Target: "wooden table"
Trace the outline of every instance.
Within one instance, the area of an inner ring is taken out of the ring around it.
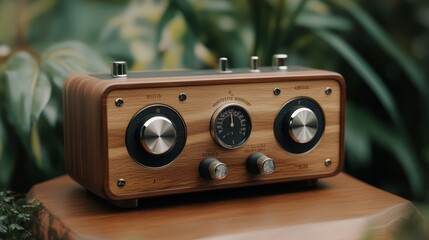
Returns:
[[[190,239],[198,238],[213,239],[363,239],[392,239],[398,236],[422,236],[428,232],[427,223],[413,205],[406,200],[363,183],[343,173],[342,173],[334,177],[320,180],[314,188],[299,188],[291,184],[281,184],[251,188],[224,190],[204,193],[179,195],[145,200],[142,208],[134,209],[120,209],[90,194],[67,176],[63,176],[34,186],[29,196],[37,199],[42,206],[33,222],[33,232],[38,238],[45,239]]]

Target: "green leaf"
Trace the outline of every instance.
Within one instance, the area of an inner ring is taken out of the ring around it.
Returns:
[[[45,73],[41,72],[35,85],[35,87],[33,91],[32,101],[31,118],[31,123],[33,124],[37,122],[39,118],[41,113],[46,106],[51,96],[51,92],[52,88],[48,79],[48,78]]]
[[[174,18],[178,12],[177,8],[175,6],[172,2],[169,2],[169,3],[162,15],[156,27],[155,32],[155,42],[157,43],[161,43],[163,35],[166,30],[166,28],[168,25]],[[159,47],[158,48],[155,67],[156,65],[159,69],[161,67],[161,63],[163,52],[164,50]]]
[[[16,163],[14,153],[15,155],[16,144],[11,136],[8,136],[6,128],[3,121],[2,116],[0,116],[0,172],[0,188],[9,186],[10,181],[12,177],[13,171],[15,167]]]
[[[348,159],[352,160],[351,165],[361,167],[367,167],[370,162],[372,154],[371,141],[371,136],[368,128],[367,128],[365,123],[363,123],[362,118],[368,118],[365,116],[370,114],[366,112],[358,111],[352,107],[351,103],[347,103],[346,124],[346,142],[348,157]]]
[[[51,95],[51,86],[45,74],[41,73],[38,65],[34,58],[29,54],[25,52],[19,52],[10,58],[7,64],[6,77],[6,82],[8,95],[7,95],[5,107],[8,113],[8,118],[9,122],[19,137],[29,155],[34,157],[40,161],[41,157],[40,149],[40,145],[33,145],[35,142],[34,130],[37,122]],[[8,159],[16,156],[5,154],[5,161],[12,161],[14,160]],[[11,173],[6,175],[2,182],[6,183],[10,178]],[[15,166],[10,162],[8,165],[10,171]]]
[[[6,142],[7,140],[6,130],[3,121],[2,116],[0,116],[0,166],[2,166],[3,154],[4,156]],[[1,184],[1,179],[0,182]]]
[[[24,228],[17,224],[13,223],[9,225],[9,229],[12,230],[24,230]]]
[[[307,13],[301,13],[299,17],[297,18],[296,23],[298,25],[303,27],[307,27],[317,29],[327,29],[343,31],[348,31],[352,29],[353,25],[350,20],[347,19],[342,17],[336,16],[332,14],[326,15],[311,13],[305,12]]]
[[[7,227],[2,224],[0,224],[0,233],[7,233]]]
[[[43,116],[46,120],[51,128],[55,127],[58,121],[60,120],[61,116],[61,111],[60,111],[62,107],[61,104],[62,103],[61,99],[57,99],[61,97],[55,97],[55,96],[50,99],[42,113]]]
[[[394,99],[387,87],[382,80],[363,58],[349,45],[342,39],[335,34],[325,30],[315,30],[315,33],[321,38],[331,45],[333,49],[337,51],[342,57],[348,61],[348,62],[369,86],[381,103],[394,122],[398,124],[401,121],[397,111],[396,110],[397,108],[395,104]]]
[[[160,19],[156,28],[156,33],[155,38],[156,42],[161,42],[161,38],[164,30],[168,24],[175,16],[178,11],[177,10],[174,6],[176,6],[170,2],[164,12]]]
[[[429,99],[429,84],[423,71],[421,68],[419,68],[415,61],[401,49],[382,27],[378,25],[376,21],[368,14],[357,4],[352,1],[346,1],[343,0],[339,1],[333,1],[340,6],[344,7],[361,25],[365,29],[366,33],[374,39],[378,44],[382,48],[389,54],[394,58],[404,71],[409,77],[411,81],[419,92],[425,99]]]
[[[191,5],[186,1],[182,0],[177,0],[179,1],[171,1],[175,8],[179,10],[182,14],[185,19],[185,20],[188,25],[190,30],[196,37],[200,36],[201,29],[199,24],[199,20],[198,22],[196,17]]]
[[[399,162],[402,166],[410,182],[410,187],[414,194],[421,196],[424,192],[423,175],[417,163],[418,157],[415,153],[414,148],[410,143],[411,142],[407,132],[404,130],[401,117],[398,114],[396,110],[397,108],[395,103],[393,97],[383,82],[375,72],[359,54],[344,41],[336,35],[324,30],[316,30],[316,34],[333,46],[334,49],[338,51],[341,56],[347,60],[367,84],[378,98],[385,109],[392,119],[395,126],[393,130],[389,129],[385,130],[385,124],[376,124],[375,120],[365,123],[365,126],[371,127],[373,133],[370,135],[381,145],[395,153]]]
[[[37,128],[37,125],[33,125],[31,132],[31,145],[33,156],[36,162],[36,165],[41,169],[45,170],[49,170],[50,166],[46,166],[46,164],[44,164],[43,158],[41,141],[39,136],[39,132]]]
[[[5,108],[8,113],[7,115],[9,122],[14,128],[24,143],[28,143],[28,138],[30,134],[31,122],[32,97],[37,85],[39,70],[37,63],[33,57],[28,52],[18,52],[7,60],[7,69],[5,73],[6,90],[7,94],[6,99]]]
[[[347,117],[347,126],[351,123],[350,127],[355,128],[355,132],[365,132],[361,135],[365,138],[357,141],[365,141],[369,143],[372,141],[385,149],[393,152],[406,175],[409,182],[409,185],[413,193],[417,196],[421,196],[424,192],[424,180],[423,172],[417,161],[418,157],[409,142],[406,136],[404,136],[404,132],[396,130],[394,126],[390,126],[373,117],[369,112],[360,108],[353,104],[348,103],[347,108],[347,112],[350,116]],[[358,150],[353,141],[357,139],[345,139],[349,144],[347,145],[349,153],[356,153]],[[350,137],[348,134],[346,137]],[[369,135],[369,140],[367,135]]]
[[[104,59],[96,52],[88,46],[82,43],[73,41],[69,41],[54,45],[42,54],[42,69],[50,78],[58,90],[62,91],[63,84],[70,76],[72,74],[97,73],[110,71]]]

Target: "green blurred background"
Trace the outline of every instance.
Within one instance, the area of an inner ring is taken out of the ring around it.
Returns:
[[[429,199],[429,81],[429,2],[421,0],[383,0],[379,1],[321,0],[208,1],[200,0],[181,1],[63,0],[0,0],[0,189],[10,189],[25,193],[35,183],[64,174],[62,118],[62,86],[70,73],[109,72],[109,62],[113,60],[126,60],[131,70],[186,68],[216,68],[218,57],[225,56],[230,59],[230,67],[247,67],[251,55],[259,55],[263,65],[270,65],[271,56],[276,53],[288,53],[288,65],[302,65],[336,71],[342,74],[347,82],[346,157],[345,171],[371,184],[414,201],[424,213],[427,208],[425,204]]]

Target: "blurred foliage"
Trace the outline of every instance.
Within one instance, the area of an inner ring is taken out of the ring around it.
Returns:
[[[198,0],[178,1],[62,0],[19,1],[1,0],[0,5],[0,95],[0,185],[24,192],[34,183],[63,173],[62,98],[62,85],[71,73],[106,72],[109,60],[119,59],[128,61],[132,70],[176,68],[215,68],[218,56],[229,56],[231,67],[247,67],[250,55],[259,55],[263,65],[270,65],[271,57],[274,53],[286,52],[289,56],[289,64],[334,70],[342,74],[347,82],[346,171],[373,184],[408,198],[424,200],[429,198],[428,182],[429,156],[429,109],[426,105],[429,100],[429,84],[427,63],[429,59],[429,3],[421,0],[406,1],[301,0],[229,1],[225,0],[211,1]]]
[[[31,217],[39,208],[39,203],[33,200],[27,201],[23,195],[17,195],[10,191],[0,191],[0,240],[6,239],[11,240],[20,240],[31,239],[31,230],[30,232],[31,220],[30,222]]]

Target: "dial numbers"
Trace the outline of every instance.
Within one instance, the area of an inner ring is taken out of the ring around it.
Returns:
[[[250,117],[248,113],[242,106],[235,104],[229,104],[219,108],[214,114],[212,118],[211,127],[212,131],[211,131],[213,139],[219,144],[224,147],[228,149],[234,149],[239,147],[243,145],[247,140],[250,134],[251,130],[251,121]]]

